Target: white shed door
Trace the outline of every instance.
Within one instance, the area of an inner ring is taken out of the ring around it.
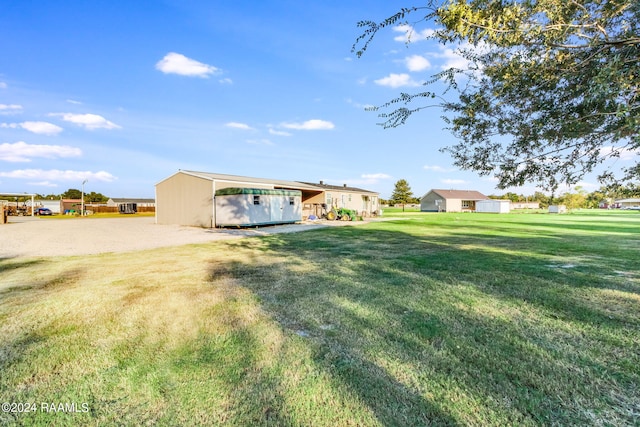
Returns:
[[[284,197],[272,196],[270,201],[271,211],[271,221],[282,221],[283,217]]]

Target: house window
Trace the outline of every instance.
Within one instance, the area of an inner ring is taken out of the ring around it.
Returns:
[[[253,198],[253,204],[256,205],[260,205],[260,196],[258,195],[254,195]]]
[[[293,206],[294,204],[295,206],[295,198],[293,197],[289,197],[289,205]]]
[[[327,193],[326,198],[327,196],[327,204],[328,206],[332,206],[332,197],[331,193]]]
[[[463,200],[462,203],[462,208],[466,208],[467,209],[471,207],[471,202],[467,200]]]
[[[350,203],[352,199],[352,195],[350,193],[348,196],[348,200]]]

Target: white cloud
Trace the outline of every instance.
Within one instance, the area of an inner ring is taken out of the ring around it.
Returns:
[[[443,183],[449,185],[466,184],[467,182],[467,181],[459,179],[441,179],[443,180],[439,180]]]
[[[46,122],[36,121],[38,122],[30,121],[19,123],[0,123],[0,128],[12,128],[14,129],[19,127],[29,131],[33,133],[45,135],[55,135],[63,131],[63,128],[53,124]]]
[[[233,84],[233,83],[232,79],[228,78],[224,78],[219,80],[219,83],[224,84]]]
[[[170,52],[161,60],[156,65],[156,69],[166,74],[175,74],[187,76],[207,78],[211,75],[219,73],[220,71],[217,67],[202,63],[175,52]]]
[[[373,174],[362,174],[361,177],[365,179],[377,180],[382,179],[390,179],[391,177],[390,175],[382,173],[377,173]]]
[[[640,149],[635,149],[635,150],[627,148],[622,147],[604,146],[601,150],[601,155],[606,156],[618,157],[621,160],[625,161],[629,160],[633,160],[640,155]],[[614,153],[617,153],[617,155],[613,156]]]
[[[270,129],[268,130],[271,135],[284,136],[290,136],[293,134],[289,133],[290,132],[276,130],[272,128],[268,128]]]
[[[363,104],[356,102],[353,100],[349,98],[347,99],[346,100],[347,104],[349,104],[359,109],[363,109],[365,110],[369,108],[373,108],[375,106],[371,104]]]
[[[0,104],[0,115],[7,115],[21,113],[23,108],[21,105],[13,104]]]
[[[78,105],[82,105],[82,102],[74,100],[68,99],[65,101],[71,104]]]
[[[416,87],[420,85],[420,83],[413,80],[410,75],[405,73],[401,74],[397,74],[391,73],[389,76],[376,80],[373,82],[381,86],[385,86],[395,88],[406,86]]]
[[[20,123],[21,127],[33,133],[47,135],[54,135],[60,133],[64,129],[60,127],[51,123],[40,121],[28,121]]]
[[[85,114],[63,113],[51,113],[50,116],[60,116],[65,121],[73,123],[89,130],[102,129],[120,129],[121,127],[99,115],[93,114]]]
[[[4,82],[0,82],[0,89],[5,89],[9,86]]]
[[[45,187],[58,187],[58,185],[54,183],[52,183],[48,181],[42,181],[38,182],[32,182],[28,183],[29,185]]]
[[[328,121],[321,120],[317,119],[313,119],[300,123],[283,123],[282,127],[289,129],[302,130],[329,130],[335,128],[334,124]]]
[[[496,177],[480,177],[480,180],[488,182],[497,183],[499,182],[499,179]]]
[[[88,171],[58,170],[26,169],[21,170],[16,170],[8,172],[0,172],[0,177],[49,181],[78,181],[89,180],[96,181],[111,182],[118,179],[109,173],[104,171],[94,172]]]
[[[418,55],[413,55],[405,58],[405,63],[409,71],[415,72],[427,70],[427,69],[431,68],[431,64],[428,59],[422,56]]]
[[[425,40],[434,33],[434,29],[425,29],[419,32],[417,32],[411,25],[403,24],[392,28],[394,32],[402,33],[402,35],[394,37],[395,41],[406,43],[411,42],[415,42]]]
[[[436,172],[450,172],[456,170],[454,169],[449,169],[436,165],[431,166],[429,165],[425,165],[422,169],[429,170]]]
[[[441,47],[442,53],[434,54],[435,58],[445,59],[440,68],[444,70],[454,68],[458,69],[465,70],[469,69],[470,65],[470,61],[469,61],[459,54],[457,50],[446,48]]]
[[[50,159],[64,157],[77,157],[82,155],[81,150],[75,147],[55,145],[38,145],[28,144],[22,141],[14,143],[6,143],[0,144],[0,160],[10,162],[29,162],[34,157]]]
[[[249,130],[253,129],[250,126],[244,123],[234,122],[230,122],[225,124],[226,127],[234,128],[236,129]]]

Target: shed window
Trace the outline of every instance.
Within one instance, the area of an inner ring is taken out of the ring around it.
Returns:
[[[289,205],[293,206],[295,203],[295,198],[293,197],[289,197]]]
[[[260,205],[260,196],[258,195],[254,195],[253,198],[253,204],[256,205]]]

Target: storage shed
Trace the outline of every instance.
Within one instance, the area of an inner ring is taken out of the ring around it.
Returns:
[[[558,213],[558,214],[567,212],[567,209],[565,205],[550,205],[548,209],[548,212],[551,213]]]
[[[476,212],[485,213],[510,213],[510,200],[503,200],[489,199],[487,200],[481,200],[476,202]]]
[[[218,227],[233,226],[249,226],[294,223],[302,220],[302,192],[297,190],[270,189],[256,188],[235,188],[231,187],[215,191],[215,222]]]

